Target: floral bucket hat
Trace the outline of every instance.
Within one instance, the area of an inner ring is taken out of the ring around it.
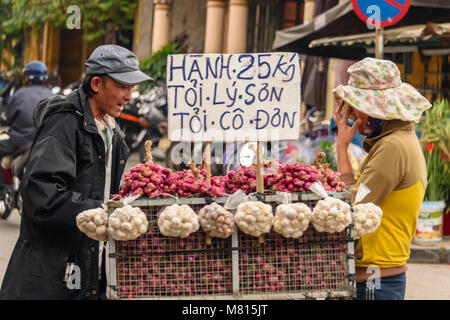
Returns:
[[[394,120],[413,121],[418,123],[423,112],[431,107],[431,103],[414,88],[410,84],[402,82],[400,76],[400,72],[396,64],[391,61],[371,58],[366,58],[349,67],[348,70],[350,77],[347,85],[340,85],[333,90],[334,96],[338,104],[344,101],[349,105],[373,118],[385,120]]]

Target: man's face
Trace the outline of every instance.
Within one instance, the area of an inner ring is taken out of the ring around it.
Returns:
[[[97,92],[93,97],[97,111],[101,116],[107,114],[115,118],[119,117],[124,105],[128,103],[132,98],[132,92],[133,86],[129,85],[124,85],[118,82],[107,76],[104,76],[102,81],[101,77],[95,77],[91,82],[92,89]],[[100,80],[95,80],[97,78]]]

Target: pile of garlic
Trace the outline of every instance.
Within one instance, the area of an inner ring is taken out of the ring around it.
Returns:
[[[249,201],[240,204],[236,210],[235,218],[235,222],[239,229],[245,233],[253,236],[258,237],[265,233],[269,233],[274,220],[271,206],[259,201]]]
[[[234,229],[234,218],[232,213],[228,211],[217,203],[213,202],[213,203],[202,208],[199,212],[198,217],[200,225],[207,235],[213,237],[224,238],[228,238],[232,233]]]
[[[364,204],[359,204],[353,207],[354,213],[354,238],[356,239],[361,237],[366,234],[374,232],[378,227],[380,225],[383,212],[382,212],[381,208],[372,203],[366,203]]]
[[[184,238],[197,231],[199,228],[198,215],[187,205],[181,205],[175,204],[165,208],[159,216],[158,221],[158,226],[161,233],[166,236],[173,237],[179,237]]]
[[[102,207],[84,211],[78,214],[76,218],[77,227],[84,233],[89,237],[95,240],[100,241],[108,241],[109,239],[107,232],[108,220],[108,214]]]
[[[112,238],[116,240],[134,240],[147,231],[148,223],[147,219],[145,215],[140,208],[129,206],[131,205],[125,205],[125,206],[115,209],[109,218],[109,224],[108,231]]]
[[[326,232],[330,233],[339,232],[343,231],[351,222],[351,215],[350,206],[346,203],[338,199],[332,197],[328,197],[324,199],[319,201],[318,201],[313,211],[311,221],[315,229],[319,232]]]
[[[277,206],[274,221],[274,231],[282,235],[287,238],[293,238],[295,239],[301,237],[307,229],[309,225],[312,213],[310,208],[306,205],[302,203],[296,203],[292,204],[282,204]]]

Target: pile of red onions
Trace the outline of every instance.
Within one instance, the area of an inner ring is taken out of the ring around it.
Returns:
[[[340,192],[344,190],[345,184],[339,179],[340,173],[327,168],[326,177],[322,177],[319,170],[314,165],[306,165],[300,162],[284,164],[280,162],[273,162],[264,166],[264,184],[265,190],[269,190],[283,192],[307,192],[314,182],[321,181],[326,191],[331,191]],[[256,192],[256,167],[241,167],[235,171],[229,171],[225,179],[226,192],[231,194],[240,189],[247,193]]]
[[[204,233],[195,233],[184,239],[173,239],[169,241],[150,227],[146,235],[138,241],[124,241],[119,243],[118,251],[126,257],[133,258],[122,258],[118,263],[118,271],[119,295],[128,298],[143,296],[179,296],[231,294],[232,290],[231,275],[231,259],[229,255],[217,254],[217,252],[210,253],[205,250],[207,248]],[[217,245],[222,246],[224,241],[218,240]]]
[[[256,191],[256,166],[241,167],[235,171],[229,171],[226,176],[211,176],[211,183],[206,182],[206,169],[200,169],[200,178],[195,176],[191,170],[186,170],[174,172],[167,168],[161,167],[157,164],[148,162],[144,164],[139,164],[132,168],[129,172],[124,174],[123,187],[119,194],[113,196],[113,200],[119,200],[125,196],[139,194],[149,198],[159,198],[175,196],[180,197],[187,197],[195,194],[200,196],[219,197],[233,193],[240,189],[248,194]],[[314,182],[321,181],[326,191],[339,192],[344,190],[345,184],[339,179],[340,173],[327,168],[325,177],[316,166],[302,163],[292,163],[284,164],[278,161],[273,161],[264,165],[264,186],[265,190],[284,192],[307,192]]]
[[[196,194],[213,197],[221,197],[224,193],[223,183],[217,177],[213,177],[210,184],[206,182],[206,178],[202,179],[196,178],[191,170],[185,170],[173,173],[170,169],[161,167],[157,164],[149,162],[145,164],[140,164],[131,168],[130,172],[124,174],[123,186],[118,195],[114,195],[113,199],[118,200],[125,196],[139,194],[151,198],[158,198],[175,196],[182,197],[187,197]],[[201,174],[206,176],[206,170],[202,169]]]
[[[220,239],[212,248],[206,245],[204,234],[200,232],[192,234],[187,238],[168,241],[150,227],[146,235],[138,241],[125,241],[118,243],[118,251],[123,257],[118,260],[118,272],[119,296],[129,298],[144,296],[183,296],[232,294],[231,256],[214,250],[228,248]],[[253,242],[252,238],[241,234],[241,242],[245,248],[239,252],[240,287],[243,293],[303,291],[318,290],[329,290],[331,285],[337,290],[344,289],[344,280],[346,273],[346,243],[332,243],[313,246],[306,244],[296,244],[276,234],[268,240],[270,245],[263,249],[254,249],[250,246]]]

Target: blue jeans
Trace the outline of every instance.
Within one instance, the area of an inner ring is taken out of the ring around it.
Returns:
[[[365,282],[357,283],[356,286],[357,300],[403,300],[405,295],[406,285],[406,272],[405,272],[398,275],[387,277],[380,278],[376,280],[374,279],[368,280]]]

